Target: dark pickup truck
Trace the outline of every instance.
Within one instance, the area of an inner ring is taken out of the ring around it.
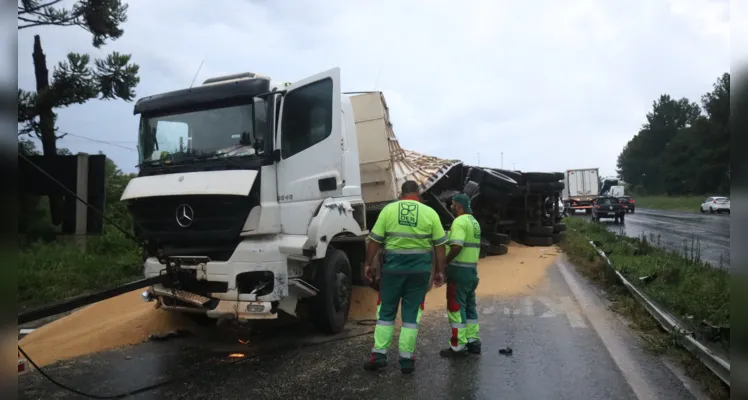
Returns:
[[[624,208],[625,209],[627,213],[634,213],[635,211],[635,200],[629,196],[620,196],[622,197],[618,197],[620,203],[623,204]]]
[[[592,211],[592,221],[599,222],[601,218],[613,218],[615,223],[619,222],[624,223],[624,219],[627,211],[617,198],[613,197],[599,197],[593,206]]]

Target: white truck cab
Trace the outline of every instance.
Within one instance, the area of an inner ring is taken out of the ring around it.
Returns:
[[[289,84],[272,85],[269,78],[252,72],[210,79],[201,86],[143,98],[136,103],[134,112],[141,115],[139,141],[140,175],[131,181],[122,195],[134,219],[136,234],[147,244],[143,270],[147,278],[167,273],[173,276],[173,284],[156,285],[143,295],[148,300],[156,299],[161,308],[211,317],[245,320],[276,318],[278,309],[296,316],[297,301],[308,298],[311,319],[322,330],[333,334],[342,330],[349,310],[353,272],[348,254],[330,245],[336,241],[357,241],[362,246],[367,233],[355,121],[350,98],[342,94],[338,67]]]

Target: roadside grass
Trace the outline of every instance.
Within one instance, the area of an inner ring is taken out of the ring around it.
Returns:
[[[684,368],[687,375],[699,382],[713,399],[729,399],[729,389],[705,366],[694,356],[677,346],[673,336],[663,331],[658,323],[638,301],[630,295],[625,287],[615,284],[606,267],[605,262],[590,245],[588,240],[592,240],[606,253],[613,264],[625,277],[662,306],[685,321],[707,321],[718,326],[730,326],[730,281],[728,273],[699,262],[697,257],[685,257],[654,247],[645,239],[634,239],[620,236],[608,231],[603,227],[581,219],[566,218],[568,230],[560,246],[581,274],[603,287],[611,304],[611,309],[624,317],[630,326],[636,330],[650,351],[678,361]],[[648,276],[654,278],[645,284],[638,278]],[[729,341],[722,341],[721,346],[729,352]]]
[[[708,196],[644,196],[640,197],[634,196],[635,203],[636,207],[661,210],[667,210],[689,212],[699,212],[699,207]]]
[[[89,238],[85,252],[70,240],[58,240],[48,243],[38,241],[20,249],[18,253],[18,301],[21,309],[50,303],[88,292],[103,289],[137,279],[142,277],[142,267],[140,263],[140,253],[138,247],[122,234],[114,229],[107,229],[102,236]]]

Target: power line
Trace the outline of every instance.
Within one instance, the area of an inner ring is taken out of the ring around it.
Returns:
[[[126,149],[132,151],[137,151],[137,149],[135,148],[122,145],[112,142],[104,141],[84,136],[70,133],[66,135],[87,140],[98,143],[104,144],[121,148]]]

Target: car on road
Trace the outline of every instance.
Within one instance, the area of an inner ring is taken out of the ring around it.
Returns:
[[[601,218],[613,218],[615,223],[619,222],[624,223],[626,211],[617,197],[599,197],[593,206],[592,211],[592,221],[599,222]]]
[[[711,213],[721,213],[725,212],[729,214],[730,212],[730,198],[726,197],[713,196],[708,198],[701,204],[700,208],[700,212],[704,213],[708,211]]]
[[[629,196],[619,196],[618,198],[620,203],[623,204],[624,208],[625,209],[627,213],[634,213],[635,211],[635,200]]]

